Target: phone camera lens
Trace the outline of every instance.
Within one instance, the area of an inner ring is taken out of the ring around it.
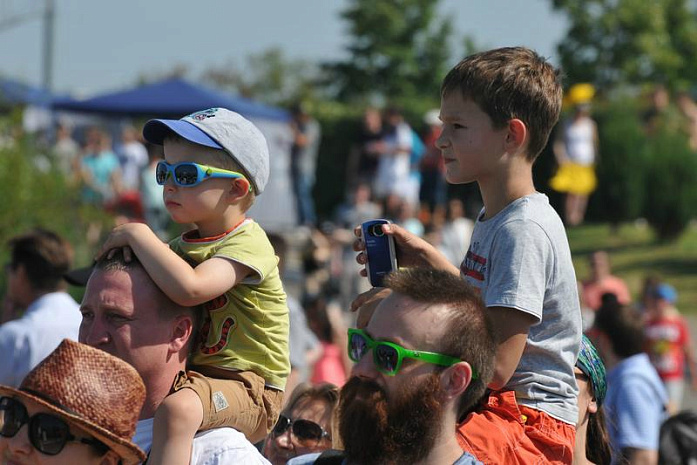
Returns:
[[[374,236],[378,237],[382,237],[384,234],[384,232],[382,228],[382,224],[376,224],[372,226],[371,227],[371,234]]]

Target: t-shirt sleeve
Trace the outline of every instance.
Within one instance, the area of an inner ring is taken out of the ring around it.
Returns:
[[[254,274],[247,277],[243,282],[246,284],[258,284],[262,281],[277,267],[278,261],[272,246],[263,232],[250,227],[247,231],[243,231],[232,240],[228,241],[223,244],[214,252],[213,257],[227,258],[246,266],[252,270]]]
[[[488,284],[483,297],[487,307],[497,306],[516,309],[531,314],[541,321],[544,299],[549,277],[552,273],[554,256],[552,245],[548,237],[539,225],[531,221],[515,220],[502,225],[496,234],[491,250],[489,268],[487,275]]]
[[[0,384],[18,387],[25,373],[18,374],[18,372],[30,371],[28,366],[20,367],[29,363],[30,355],[27,349],[27,341],[22,332],[17,330],[11,321],[4,325],[0,327],[0,352],[4,360],[0,365]]]
[[[614,419],[617,423],[617,445],[619,449],[630,448],[653,450],[658,450],[659,430],[663,413],[663,409],[650,385],[640,379],[627,379],[623,386],[623,395],[619,396],[617,404],[614,410],[616,415]]]

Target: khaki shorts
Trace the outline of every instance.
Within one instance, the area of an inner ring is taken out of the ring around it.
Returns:
[[[177,375],[172,388],[172,392],[187,388],[194,390],[201,400],[203,407],[203,421],[199,430],[206,430],[221,427],[231,427],[243,433],[251,443],[255,443],[266,437],[277,421],[282,403],[283,391],[267,387],[263,378],[251,371],[229,372],[229,379],[212,378],[207,377],[196,371],[182,371]]]

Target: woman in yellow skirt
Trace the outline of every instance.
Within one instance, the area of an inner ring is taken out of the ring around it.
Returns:
[[[552,189],[566,194],[565,203],[565,221],[567,225],[574,226],[582,223],[585,215],[589,195],[595,190],[597,183],[595,172],[595,166],[598,144],[597,124],[590,116],[590,107],[588,103],[576,104],[573,116],[563,123],[563,127],[553,147],[559,166],[557,173],[549,182]]]

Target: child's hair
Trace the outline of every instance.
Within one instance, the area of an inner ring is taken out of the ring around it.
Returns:
[[[210,147],[205,147],[211,160],[209,164],[214,167],[231,171],[235,171],[244,174],[250,184],[251,179],[245,169],[227,152],[223,150]],[[201,146],[186,139],[171,130],[163,140],[174,143],[183,143],[197,146]],[[248,192],[240,206],[245,213],[253,205],[256,196],[252,187]]]
[[[611,293],[607,293],[602,295],[602,304],[596,313],[594,323],[594,327],[608,336],[614,352],[621,358],[626,358],[643,352],[645,345],[644,325],[641,316],[636,312],[634,308],[629,306],[620,304],[617,299],[616,295]]]
[[[511,119],[519,119],[526,125],[529,135],[527,151],[527,159],[533,162],[545,146],[551,132],[559,117],[563,93],[560,73],[535,52],[523,47],[506,47],[470,55],[454,67],[444,78],[441,88],[442,96],[454,91],[459,91],[463,97],[476,103],[491,119],[495,128],[503,129]]]

